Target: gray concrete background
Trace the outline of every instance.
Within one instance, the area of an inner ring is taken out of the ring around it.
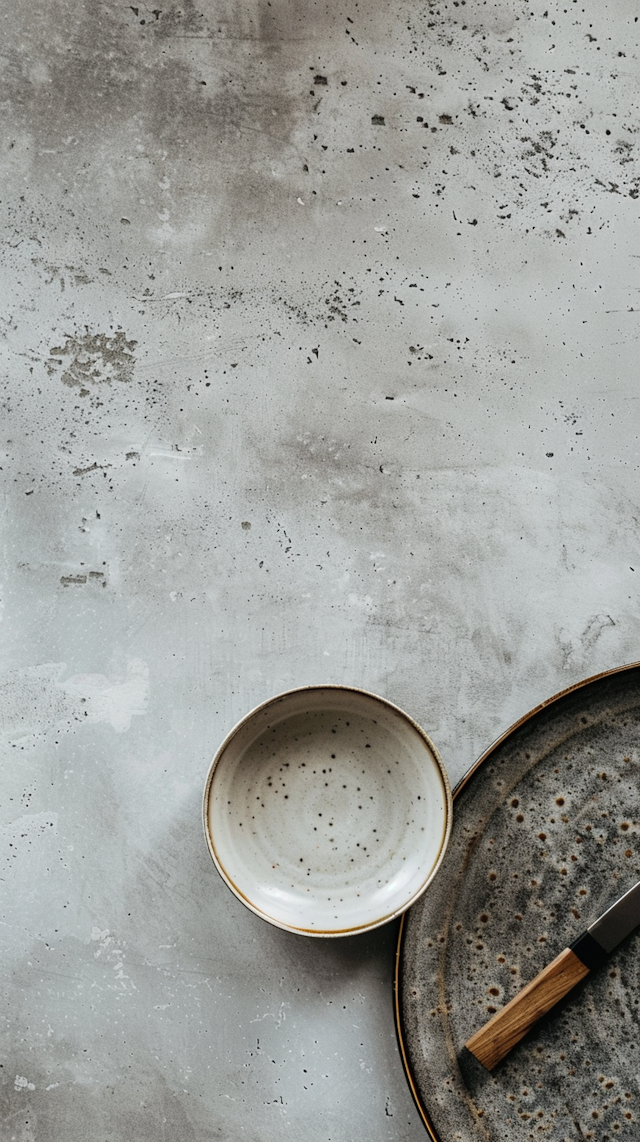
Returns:
[[[637,8],[628,0],[543,5],[522,0],[322,4],[304,0],[143,4],[24,0],[2,12],[2,308],[4,533],[2,920],[3,989],[1,1138],[10,1142],[306,1139],[416,1142],[425,1135],[406,1086],[394,1038],[391,989],[394,928],[349,941],[313,942],[273,930],[244,910],[218,879],[200,835],[200,796],[208,764],[224,734],[252,705],[289,686],[326,680],[371,688],[405,707],[436,740],[454,782],[498,733],[535,703],[588,674],[638,658],[638,289],[640,285]]]

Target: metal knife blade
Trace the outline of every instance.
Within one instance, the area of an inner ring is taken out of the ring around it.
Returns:
[[[611,953],[640,923],[640,880],[624,894],[597,919],[587,928],[588,932],[607,953]]]

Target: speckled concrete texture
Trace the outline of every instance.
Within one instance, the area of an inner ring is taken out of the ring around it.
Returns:
[[[538,713],[489,755],[458,798],[452,840],[438,880],[428,894],[410,912],[404,937],[401,978],[404,1036],[415,1081],[439,1139],[492,1142],[544,1138],[554,1142],[637,1138],[639,1113],[638,1062],[638,1012],[640,985],[638,932],[618,948],[606,966],[592,973],[489,1074],[464,1048],[463,1043],[640,878],[640,859],[636,844],[640,823],[640,668],[591,683]]]
[[[455,782],[496,735],[532,705],[582,676],[637,658],[637,540],[638,104],[637,14],[631,2],[536,5],[519,0],[349,4],[278,0],[133,3],[24,0],[2,11],[1,148],[4,614],[2,697],[3,949],[8,1018],[2,1032],[5,1135],[11,1140],[206,1139],[414,1140],[423,1135],[395,1051],[390,989],[393,931],[328,949],[268,928],[245,911],[217,878],[199,830],[200,793],[211,758],[228,730],[251,706],[290,686],[332,681],[370,688],[404,707],[434,739]]]

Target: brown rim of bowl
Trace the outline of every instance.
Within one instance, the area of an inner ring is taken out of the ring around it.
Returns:
[[[203,828],[210,855],[220,875],[230,889],[248,908],[262,919],[279,928],[301,935],[328,938],[359,934],[372,930],[400,916],[417,901],[435,877],[444,857],[452,827],[453,798],[450,784],[444,764],[436,747],[424,730],[414,719],[398,706],[374,693],[359,687],[328,683],[296,687],[279,693],[250,710],[229,732],[218,749],[210,766],[204,789],[202,813]],[[365,695],[392,710],[413,727],[424,740],[435,758],[444,787],[446,819],[444,831],[437,859],[424,883],[403,906],[368,924],[340,929],[312,930],[283,923],[254,905],[250,899],[240,890],[217,857],[208,826],[208,814],[209,796],[214,773],[219,761],[230,742],[244,725],[262,710],[294,694],[318,690],[343,691]]]
[[[487,760],[497,747],[510,737],[518,728],[544,709],[567,695],[601,679],[640,667],[640,660],[597,673],[561,690],[537,705],[518,719],[487,748],[454,787],[453,794],[454,801],[482,764]],[[405,920],[404,912],[401,918],[396,946],[394,976],[394,1015],[396,1034],[401,1058],[407,1081],[417,1109],[432,1142],[441,1142],[440,1138],[420,1097],[412,1075],[406,1050],[402,1031],[400,966],[402,954]]]

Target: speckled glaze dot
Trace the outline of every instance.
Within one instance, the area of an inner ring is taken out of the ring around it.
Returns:
[[[431,1121],[434,1139],[470,1142],[515,1142],[542,1137],[550,1142],[604,1141],[616,1138],[637,1142],[640,1116],[637,1075],[640,1069],[640,933],[636,932],[617,949],[605,968],[593,972],[489,1074],[463,1047],[466,1040],[640,877],[640,668],[634,667],[588,682],[540,709],[497,743],[457,797],[451,841],[438,880],[407,916],[399,971],[402,1035],[413,1083]]]
[[[375,927],[407,908],[430,882],[442,858],[450,830],[451,812],[450,791],[442,763],[425,733],[400,709],[373,695],[350,688],[324,686],[286,692],[253,711],[231,733],[214,760],[205,791],[205,832],[212,856],[225,881],[249,907],[278,926],[315,935],[338,935]]]

